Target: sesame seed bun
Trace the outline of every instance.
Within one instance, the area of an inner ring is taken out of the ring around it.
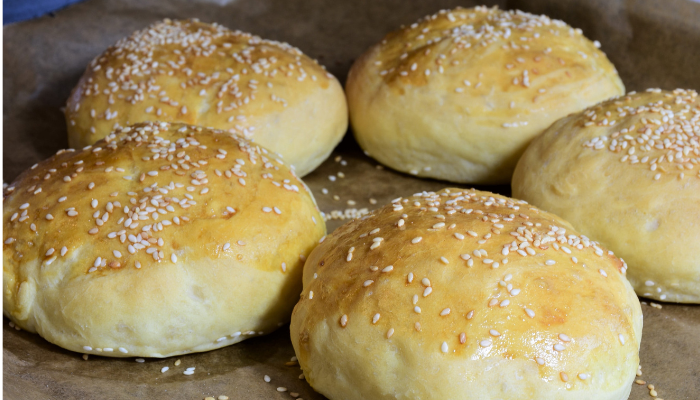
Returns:
[[[518,11],[504,11],[493,8],[478,7],[440,12],[390,34],[360,57],[351,69],[346,87],[353,131],[361,147],[380,162],[394,169],[419,176],[467,183],[500,184],[509,182],[517,160],[531,140],[557,119],[624,92],[624,87],[614,67],[602,52],[578,30],[560,21]]]
[[[299,177],[305,175],[326,159],[345,133],[348,125],[347,106],[342,88],[336,79],[314,61],[289,44],[262,39],[247,33],[229,30],[219,25],[202,23],[196,20],[182,21],[164,20],[119,41],[91,62],[70,97],[65,111],[70,145],[75,148],[81,148],[107,136],[113,129],[139,122],[156,120],[205,126],[237,133],[283,155],[286,162],[294,166]]]
[[[700,102],[697,92],[690,90],[663,91],[652,89],[644,93],[634,93],[604,102],[579,113],[559,120],[532,143],[519,162],[512,181],[513,195],[566,218],[578,229],[613,250],[629,264],[628,278],[638,295],[664,301],[700,304],[700,248],[697,243],[700,236]]]
[[[23,173],[5,192],[3,207],[3,283],[4,315],[24,330],[38,333],[47,340],[71,351],[117,357],[139,356],[162,357],[214,349],[270,332],[288,320],[301,288],[302,262],[326,230],[313,198],[301,181],[271,152],[230,133],[179,124],[145,123],[121,129],[83,151],[63,151]]]
[[[626,400],[638,367],[638,352],[642,329],[641,305],[624,276],[625,263],[573,229],[568,223],[551,214],[538,210],[522,201],[475,190],[446,189],[436,193],[424,193],[394,202],[333,232],[311,253],[304,267],[304,290],[292,316],[291,339],[306,379],[315,389],[330,399],[381,399],[385,398],[509,400],[534,399]]]

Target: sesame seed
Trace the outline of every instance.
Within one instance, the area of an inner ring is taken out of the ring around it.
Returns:
[[[376,324],[380,318],[380,315],[381,314],[377,313],[373,316],[372,320],[372,324]]]
[[[555,344],[553,347],[553,349],[560,352],[565,350],[565,346],[564,346],[560,344]]]
[[[418,236],[420,237],[417,237],[413,238],[411,242],[414,244],[419,243],[421,240],[422,242],[422,237]]]
[[[581,380],[585,380],[589,378],[590,376],[588,374],[584,373],[580,373],[578,376]]]
[[[483,340],[479,342],[479,345],[482,347],[488,347],[492,345],[492,341],[487,339],[488,340]]]
[[[567,335],[562,333],[558,335],[559,339],[565,342],[570,342],[571,340],[571,338]]]
[[[548,260],[544,263],[549,266],[556,264],[556,261],[552,260]]]
[[[489,334],[496,337],[500,336],[500,334],[497,330],[493,329],[491,329],[490,331],[489,329]]]
[[[440,312],[440,316],[445,316],[449,315],[451,311],[450,308],[446,308],[444,309]]]
[[[268,383],[272,380],[271,379],[270,376],[266,375],[264,375],[263,380]]]
[[[421,284],[426,287],[430,287],[431,285],[431,283],[429,279],[428,278],[424,278],[421,280]]]
[[[160,371],[162,372],[160,373],[164,373],[168,371],[169,369],[169,367],[167,366],[163,366],[165,367],[162,367]]]
[[[618,337],[621,344],[624,345],[625,343],[625,339],[623,335],[621,334],[619,334]]]
[[[432,287],[426,287],[423,292],[423,297],[426,297],[432,293]]]
[[[441,349],[442,353],[447,353],[449,349],[448,346],[449,345],[445,342],[442,342]]]
[[[347,315],[343,314],[340,319],[340,323],[341,327],[346,327],[348,319]]]
[[[387,332],[386,337],[387,335],[387,339],[391,338],[393,336],[394,332],[394,328],[390,328]]]
[[[390,265],[382,269],[383,274],[384,273],[391,272],[393,269],[394,268],[393,265]]]
[[[372,280],[366,280],[363,284],[364,287],[367,287],[371,285],[374,281]]]
[[[440,257],[440,261],[445,264],[449,264],[449,261],[444,257]]]

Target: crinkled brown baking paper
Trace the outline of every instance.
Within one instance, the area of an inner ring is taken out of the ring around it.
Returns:
[[[64,118],[60,110],[87,63],[113,42],[161,18],[196,18],[293,44],[322,63],[343,82],[353,59],[389,31],[442,8],[477,5],[473,1],[359,0],[355,1],[225,0],[166,1],[146,0],[111,1],[96,0],[78,4],[48,17],[4,27],[4,130],[3,179],[10,182],[23,170],[67,146]],[[286,326],[269,336],[253,339],[217,351],[180,357],[182,364],[174,367],[175,359],[148,359],[142,364],[133,360],[93,357],[84,362],[79,354],[68,352],[34,335],[12,329],[5,318],[3,326],[3,392],[6,399],[202,399],[206,396],[228,395],[231,399],[291,399],[290,392],[298,392],[303,399],[323,399],[299,378],[299,367],[284,365],[294,355]],[[618,69],[629,91],[651,87],[700,89],[700,3],[689,0],[516,0],[487,3],[549,15],[581,28],[589,38],[598,40]],[[667,400],[700,399],[700,307],[664,304],[662,309],[643,306],[645,322],[641,354],[644,380],[655,385],[660,397]],[[446,183],[414,178],[385,169],[380,171],[360,150],[349,135],[327,162],[305,179],[316,195],[320,206],[325,211],[349,209],[348,200],[356,201],[355,208],[373,208],[370,197],[382,204],[402,195],[445,187]],[[630,399],[650,399],[646,387],[635,385]],[[346,175],[332,183],[327,177],[342,171]],[[183,376],[184,368],[196,366],[195,375]],[[509,194],[509,187],[491,187],[493,191]],[[339,154],[347,161],[346,167],[333,160]],[[343,221],[329,221],[329,231],[338,227]],[[269,384],[262,381],[265,373],[273,379]],[[164,365],[171,367],[167,373],[159,372]],[[287,387],[288,392],[278,392],[276,387]],[[321,188],[328,188],[329,195],[322,194]]]

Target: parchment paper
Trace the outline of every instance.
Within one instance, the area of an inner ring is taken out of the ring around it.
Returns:
[[[354,59],[387,32],[440,9],[481,4],[471,1],[364,0],[343,2],[316,0],[296,1],[274,0],[180,0],[159,2],[154,0],[92,0],[62,10],[54,16],[4,27],[3,179],[9,183],[23,170],[67,146],[65,123],[60,109],[87,64],[95,56],[122,37],[161,18],[196,18],[293,44],[322,63],[343,82]],[[232,399],[291,399],[290,391],[305,399],[324,399],[299,378],[299,367],[284,365],[294,355],[286,325],[270,335],[211,352],[179,357],[182,365],[174,366],[175,359],[147,359],[143,364],[130,359],[113,359],[90,356],[89,360],[48,343],[36,335],[12,329],[5,318],[3,326],[3,393],[6,399],[199,399],[224,395]],[[700,3],[689,0],[503,0],[484,3],[550,15],[582,29],[589,38],[599,40],[611,60],[616,65],[628,90],[643,90],[649,87],[700,89]],[[641,353],[642,379],[654,384],[660,397],[667,400],[700,399],[700,307],[664,304],[662,309],[643,305],[645,321]],[[422,190],[440,189],[451,184],[429,180],[421,180],[386,169],[376,169],[376,162],[364,156],[349,133],[330,159],[306,178],[323,211],[367,208],[372,209],[396,197]],[[650,399],[645,386],[634,385],[630,400]],[[328,221],[329,232],[346,222],[338,219]],[[509,194],[508,186],[480,188]],[[346,176],[331,183],[328,177],[342,172]],[[181,372],[194,365],[195,375],[185,376]],[[265,373],[272,378],[270,384],[263,381]],[[285,393],[277,391],[278,386],[289,388]],[[171,368],[165,373],[159,372],[164,365]],[[347,165],[334,159],[340,155]]]

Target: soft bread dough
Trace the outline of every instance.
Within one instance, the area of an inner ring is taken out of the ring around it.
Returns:
[[[51,342],[72,351],[116,357],[140,356],[159,357],[210,350],[273,331],[288,320],[300,293],[303,261],[325,232],[325,225],[306,186],[270,151],[225,132],[178,124],[146,123],[124,128],[82,151],[63,151],[26,171],[6,190],[3,205],[3,313],[22,329],[38,333]]]
[[[642,315],[639,301],[624,276],[625,262],[572,229],[566,221],[517,200],[474,190],[447,189],[436,193],[424,193],[401,199],[333,232],[311,253],[304,267],[304,290],[292,316],[291,339],[305,377],[314,388],[332,400],[374,399],[567,400],[626,400],[639,364],[638,352],[642,329]]]
[[[70,146],[80,149],[104,137],[117,127],[145,121],[170,121],[217,128],[240,134],[284,156],[286,162],[294,166],[298,175],[303,176],[314,169],[327,158],[347,130],[348,120],[346,100],[341,86],[333,76],[299,50],[285,43],[267,40],[239,31],[232,31],[216,24],[205,24],[196,20],[182,21],[164,20],[121,40],[92,61],[68,100],[66,115]]]
[[[368,154],[391,168],[419,176],[469,183],[500,184],[509,182],[518,159],[530,141],[557,119],[624,92],[624,87],[614,67],[602,52],[578,30],[560,21],[518,11],[504,11],[493,8],[478,7],[440,12],[390,34],[360,57],[351,69],[346,86],[352,127],[357,141]]]
[[[628,278],[638,295],[664,301],[700,304],[700,144],[700,101],[696,92],[691,90],[663,91],[652,89],[644,93],[634,93],[608,101],[558,121],[531,144],[518,164],[512,181],[513,195],[566,218],[578,229],[612,249],[629,264]]]

